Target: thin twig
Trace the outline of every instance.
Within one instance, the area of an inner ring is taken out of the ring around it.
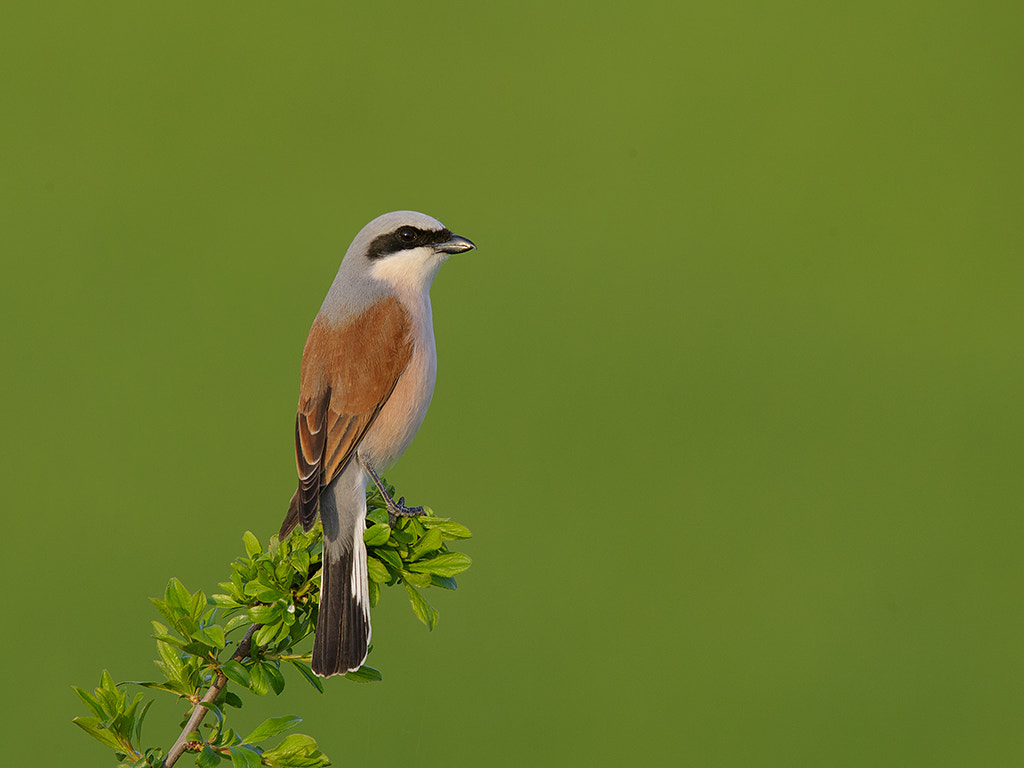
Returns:
[[[206,693],[195,706],[190,717],[180,735],[170,749],[162,764],[162,768],[171,768],[187,749],[189,740],[188,736],[199,728],[208,710],[204,705],[212,703],[218,696],[226,684],[228,679],[219,668],[215,679]],[[257,624],[252,624],[238,645],[235,653],[231,656],[231,660],[240,661],[250,655],[252,635],[263,625]]]

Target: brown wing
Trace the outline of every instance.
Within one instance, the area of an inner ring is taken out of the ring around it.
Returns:
[[[296,459],[299,483],[282,531],[300,522],[306,531],[312,527],[319,509],[319,493],[345,468],[358,444],[390,396],[412,356],[411,325],[408,314],[395,297],[380,300],[346,324],[334,324],[319,314],[309,334],[303,355],[302,376],[295,434]]]

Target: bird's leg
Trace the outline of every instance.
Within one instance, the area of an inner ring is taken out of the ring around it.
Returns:
[[[361,465],[369,474],[384,500],[388,511],[389,524],[391,528],[395,527],[398,517],[413,517],[425,514],[423,506],[407,507],[404,503],[404,496],[399,498],[397,502],[391,497],[382,481],[372,467],[357,454],[357,459]]]

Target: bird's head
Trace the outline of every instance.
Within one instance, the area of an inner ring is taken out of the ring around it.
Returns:
[[[450,231],[438,220],[421,213],[410,211],[398,211],[381,215],[366,225],[357,235],[345,256],[345,261],[355,260],[360,271],[364,270],[370,277],[387,283],[400,293],[428,289],[442,264],[451,254],[464,252],[476,248],[473,242]]]

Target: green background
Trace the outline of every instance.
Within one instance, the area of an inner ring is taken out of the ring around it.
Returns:
[[[297,713],[337,765],[979,766],[1024,762],[1024,615],[1022,609],[1024,182],[1024,27],[1019,5],[998,2],[412,3],[25,3],[6,9],[0,31],[3,372],[3,764],[113,766],[111,755],[69,722],[84,711],[69,686],[95,687],[103,667],[120,680],[154,677],[150,603],[172,575],[212,593],[249,528],[265,539],[277,528],[294,485],[292,434],[302,342],[349,240],[374,215],[403,207],[427,211],[480,246],[445,266],[432,291],[441,370],[433,406],[418,439],[389,477],[409,499],[470,526],[473,564],[456,593],[430,594],[442,617],[433,634],[415,620],[401,591],[387,593],[373,620],[380,685],[332,681],[323,697],[300,681],[238,713],[240,730],[271,714]],[[170,745],[178,709],[151,712],[146,740]]]

